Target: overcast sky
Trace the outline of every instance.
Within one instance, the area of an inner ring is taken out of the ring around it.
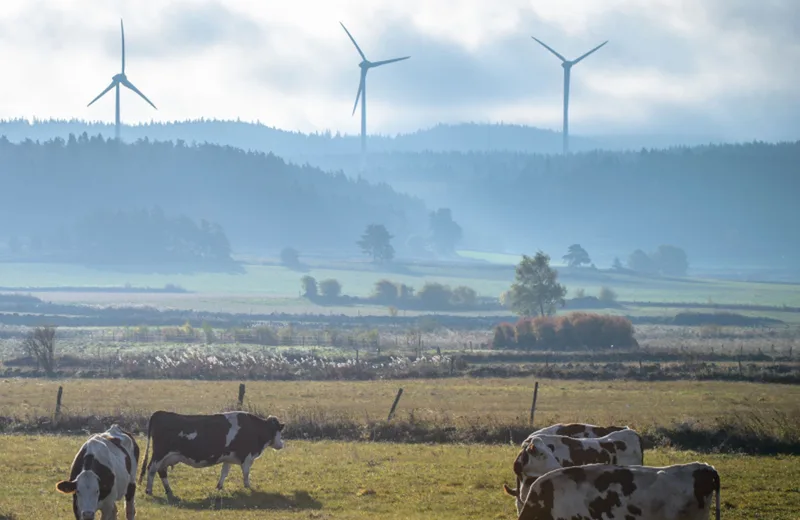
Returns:
[[[0,88],[0,117],[80,118],[114,121],[113,92],[87,109],[86,104],[104,89],[120,68],[119,18],[125,20],[128,78],[158,106],[157,112],[126,90],[122,98],[122,117],[125,122],[211,118],[254,120],[289,130],[359,132],[359,117],[350,115],[358,85],[358,54],[337,22],[343,21],[371,61],[409,55],[412,59],[372,70],[368,77],[369,132],[389,133],[410,131],[442,122],[510,122],[560,129],[563,73],[558,60],[530,38],[534,34],[568,58],[575,58],[608,38],[610,43],[572,69],[571,133],[673,133],[711,134],[730,139],[799,139],[800,131],[800,0],[373,0],[4,0],[0,16],[0,58],[4,73]]]

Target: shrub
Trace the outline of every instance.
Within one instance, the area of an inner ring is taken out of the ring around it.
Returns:
[[[375,282],[375,283],[372,295],[372,299],[379,303],[386,304],[395,303],[398,299],[398,285],[387,279],[382,279]]]
[[[318,291],[317,282],[315,278],[311,276],[307,275],[301,278],[302,293],[303,297],[307,298],[312,299],[318,296]]]
[[[503,322],[495,326],[492,344],[494,349],[508,348],[513,347],[516,343],[516,331],[514,325],[507,322]]]
[[[319,289],[321,296],[327,299],[333,299],[338,298],[341,294],[342,288],[340,283],[335,279],[326,279],[319,282]]]
[[[466,286],[459,286],[454,289],[451,296],[451,301],[454,306],[473,307],[477,300],[477,294],[475,290]]]
[[[604,286],[600,290],[598,295],[598,299],[603,302],[608,303],[615,302],[618,296],[616,292],[612,289]]]
[[[547,316],[520,319],[513,327],[513,339],[511,335],[511,324],[500,323],[494,330],[494,348],[509,348],[530,349],[535,347],[555,350],[582,347],[590,349],[603,349],[613,347],[625,348],[639,347],[634,337],[634,327],[628,318],[591,313],[575,312],[564,316],[553,317]]]
[[[299,266],[300,263],[299,258],[299,252],[295,249],[291,247],[286,247],[281,250],[280,256],[280,260],[283,265],[287,267],[293,268]]]
[[[444,309],[448,308],[452,299],[452,291],[449,286],[434,282],[426,282],[418,293],[418,298],[426,309]]]

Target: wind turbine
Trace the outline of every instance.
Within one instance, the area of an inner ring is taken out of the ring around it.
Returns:
[[[366,152],[366,77],[369,69],[396,62],[408,59],[409,56],[374,62],[370,62],[360,48],[353,37],[349,32],[342,22],[340,23],[360,55],[362,60],[359,66],[361,70],[360,75],[360,82],[352,114],[354,114],[359,102],[359,97],[361,100],[361,140],[362,160]]]
[[[568,123],[569,92],[570,86],[570,76],[572,67],[608,43],[608,41],[606,41],[574,60],[568,60],[560,54],[540,40],[534,37],[531,37],[561,60],[564,71],[564,82],[563,93],[564,97],[563,106],[563,127],[562,131],[563,143],[563,153],[567,154],[569,150]]]
[[[89,107],[113,88],[116,88],[116,106],[115,129],[115,136],[116,140],[120,140],[120,85],[124,86],[136,93],[155,109],[157,110],[156,106],[139,90],[129,81],[125,73],[125,49],[124,28],[122,19],[120,20],[122,49],[121,52],[121,72],[113,76],[111,84],[86,106]]]

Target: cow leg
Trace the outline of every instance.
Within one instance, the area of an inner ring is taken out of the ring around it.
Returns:
[[[223,463],[222,465],[221,474],[218,482],[217,487],[218,490],[222,490],[225,479],[226,479],[230,469],[230,463]]]
[[[253,463],[253,459],[251,456],[247,456],[241,465],[241,468],[243,476],[244,487],[248,489],[251,488],[249,475],[251,467]]]
[[[113,520],[117,520],[118,516],[118,511],[116,503],[111,503],[110,505],[106,505],[100,510],[102,515],[102,520],[107,520],[105,519]]]
[[[158,465],[155,462],[155,460],[151,460],[150,464],[148,465],[147,472],[147,482],[145,491],[146,495],[152,495],[153,491],[153,484],[156,473],[158,469]]]
[[[126,520],[134,520],[136,512],[135,505],[135,500],[136,484],[131,482],[128,486],[127,491],[125,496],[126,512]]]
[[[158,474],[160,478],[166,494],[168,499],[172,500],[175,498],[170,486],[168,479],[167,471],[166,467],[158,470]]]

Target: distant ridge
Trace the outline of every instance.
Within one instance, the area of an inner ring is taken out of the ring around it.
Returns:
[[[157,122],[123,126],[123,138],[129,142],[141,139],[172,141],[205,142],[273,153],[288,159],[301,159],[320,156],[360,154],[359,136],[328,132],[305,133],[280,129],[257,122],[233,120],[199,119],[164,123]],[[370,151],[374,153],[397,152],[463,152],[497,151],[544,154],[561,154],[561,132],[517,124],[468,122],[455,124],[440,124],[408,133],[393,135],[370,135]],[[114,137],[114,124],[95,121],[73,120],[38,120],[14,119],[0,121],[0,136],[6,136],[10,141],[17,142],[27,139],[43,141],[58,137],[65,139],[71,134],[78,135],[84,133]],[[638,150],[642,148],[667,148],[672,146],[708,144],[721,141],[710,136],[645,135],[571,136],[571,151],[578,152],[600,149],[609,150]]]

